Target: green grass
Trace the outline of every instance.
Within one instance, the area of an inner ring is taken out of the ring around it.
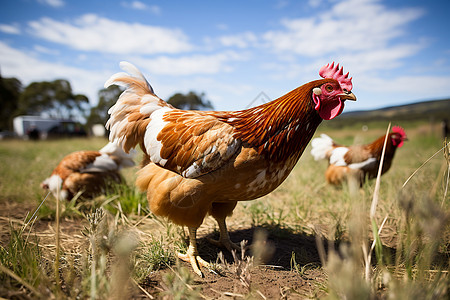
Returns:
[[[112,189],[107,191],[106,196],[105,195],[106,200],[101,201],[103,207],[112,213],[119,211],[127,215],[132,214],[137,216],[144,215],[149,213],[146,195],[138,190],[130,182],[130,185],[126,184],[115,184]]]
[[[41,284],[44,277],[43,275],[42,264],[44,258],[40,249],[38,241],[29,236],[31,234],[26,231],[28,227],[24,226],[18,228],[14,228],[11,223],[10,234],[11,235],[9,243],[4,247],[0,245],[0,264],[4,267],[8,269],[33,287],[37,287]],[[8,285],[16,286],[18,284],[13,281],[4,273],[0,272],[0,281]]]
[[[138,280],[142,280],[146,278],[151,272],[166,268],[169,266],[174,265],[176,261],[174,253],[167,248],[167,244],[162,240],[155,240],[148,243],[141,243],[135,257],[135,264],[134,272]]]
[[[390,298],[395,299],[445,299],[450,284],[448,272],[450,252],[449,197],[445,192],[448,163],[441,152],[418,171],[402,189],[409,176],[442,147],[438,132],[423,124],[403,123],[409,139],[397,152],[390,171],[381,178],[379,199],[373,223],[368,215],[376,181],[371,181],[355,192],[346,185],[336,188],[326,184],[324,173],[327,166],[325,161],[315,162],[308,147],[290,176],[276,191],[256,201],[240,203],[228,221],[231,231],[235,225],[263,226],[273,238],[283,239],[283,235],[290,233],[317,236],[318,248],[325,243],[333,245],[332,250],[321,254],[322,265],[308,261],[307,255],[298,249],[292,252],[291,269],[303,277],[310,271],[321,272],[320,280],[310,281],[312,288],[308,298],[325,297],[332,299]],[[162,294],[175,298],[201,297],[201,288],[194,286],[195,278],[190,270],[176,264],[175,252],[184,248],[185,237],[179,227],[158,218],[149,213],[145,195],[134,188],[136,168],[123,171],[126,183],[116,186],[104,195],[89,201],[62,202],[61,219],[75,219],[85,224],[85,242],[76,249],[62,248],[60,257],[61,289],[55,283],[56,278],[52,268],[54,253],[44,256],[42,249],[55,242],[50,238],[43,246],[41,240],[33,234],[35,225],[29,224],[27,228],[15,225],[9,226],[9,241],[2,241],[0,251],[0,278],[7,291],[0,289],[1,298],[11,292],[56,296],[62,299],[87,298],[105,299],[118,293],[114,286],[132,286],[136,290],[151,272],[166,270],[161,277]],[[101,149],[107,139],[71,139],[55,141],[0,141],[0,160],[11,162],[0,164],[0,203],[21,203],[26,207],[37,207],[45,197],[38,184],[49,175],[60,159],[72,151]],[[384,134],[387,124],[380,123],[363,132],[358,126],[338,130],[322,125],[316,135],[325,132],[341,144],[367,143]],[[53,196],[49,197],[39,211],[39,218],[54,220],[56,207]],[[241,259],[229,265],[223,261],[224,268],[242,274]],[[374,237],[377,242],[371,264],[366,268],[365,261]],[[255,291],[248,289],[248,297],[257,296]]]

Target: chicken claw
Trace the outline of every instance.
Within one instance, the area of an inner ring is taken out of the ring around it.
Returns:
[[[178,258],[184,261],[191,263],[194,272],[198,275],[203,278],[205,277],[201,270],[200,271],[200,266],[207,267],[205,268],[211,269],[211,268],[210,264],[201,258],[196,252],[193,248],[189,247],[189,250],[184,254],[178,252],[177,254]]]

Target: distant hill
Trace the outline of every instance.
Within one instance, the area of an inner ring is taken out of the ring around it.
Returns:
[[[450,122],[450,99],[444,99],[442,100],[425,101],[403,105],[387,107],[379,109],[366,111],[356,111],[344,113],[333,121],[332,127],[349,125],[351,123],[371,122],[400,121],[430,121],[439,122],[447,118]]]

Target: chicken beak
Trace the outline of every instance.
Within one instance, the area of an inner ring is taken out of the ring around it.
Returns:
[[[342,101],[343,100],[347,100],[356,101],[357,99],[355,95],[350,91],[340,94],[339,95]]]

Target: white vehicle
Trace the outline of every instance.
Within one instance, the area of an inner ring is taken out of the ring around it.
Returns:
[[[37,116],[32,116],[22,115],[14,118],[13,123],[14,131],[18,137],[27,138],[36,138],[45,139],[52,136],[58,137],[65,136],[84,136],[87,134],[84,130],[76,121],[68,119],[60,119],[48,118]]]

